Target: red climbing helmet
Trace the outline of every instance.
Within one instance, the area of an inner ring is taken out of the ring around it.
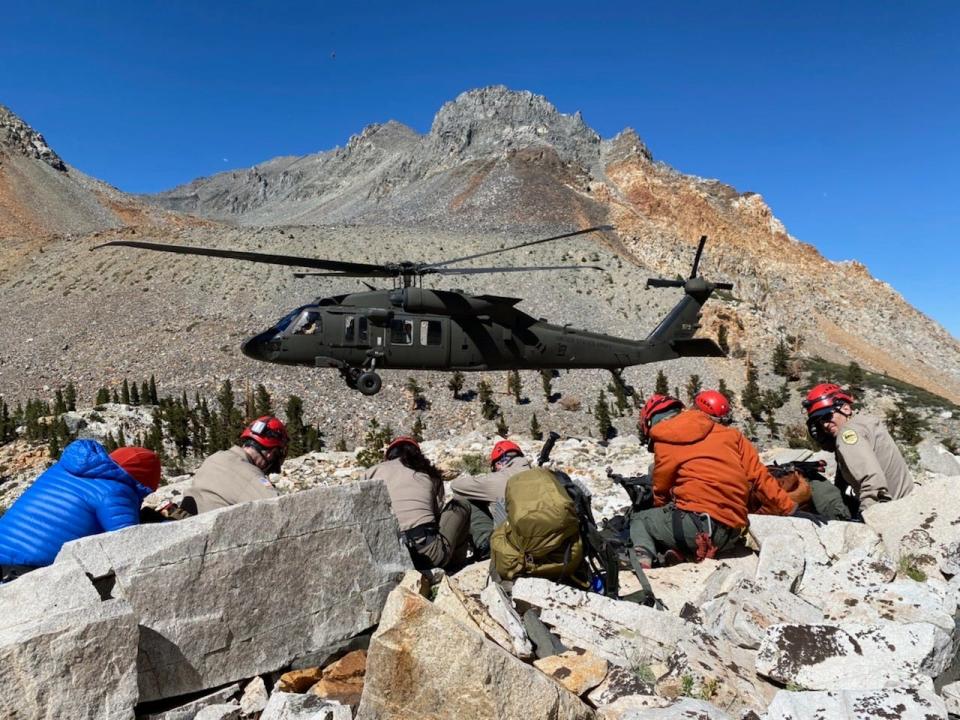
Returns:
[[[490,464],[493,465],[499,461],[505,454],[512,452],[521,455],[523,454],[521,448],[514,442],[506,440],[499,441],[493,446],[490,457]]]
[[[839,386],[832,383],[821,383],[811,389],[801,404],[809,417],[815,417],[831,413],[845,403],[853,404],[854,398]]]
[[[658,414],[674,408],[683,409],[684,405],[681,401],[671,396],[658,394],[653,394],[646,402],[640,413],[640,424],[641,430],[645,436],[649,435],[652,420],[654,416]]]
[[[251,423],[241,432],[240,440],[253,440],[265,449],[280,448],[285,451],[289,442],[289,437],[284,423],[274,416],[261,416]]]
[[[728,419],[730,414],[731,408],[728,398],[718,391],[710,389],[702,391],[696,395],[695,400],[696,407],[706,414],[718,420],[724,421]]]

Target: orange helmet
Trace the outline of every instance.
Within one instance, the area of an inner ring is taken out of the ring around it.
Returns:
[[[710,416],[721,421],[725,420],[729,417],[731,409],[729,401],[723,394],[716,390],[704,390],[697,394],[695,398],[695,403],[698,409]]]
[[[401,445],[406,444],[411,445],[418,450],[421,450],[419,444],[415,438],[408,436],[399,436],[392,441],[387,447],[384,452],[384,457],[387,458],[391,450]]]
[[[646,436],[649,436],[653,416],[674,408],[683,409],[684,405],[681,401],[671,396],[658,394],[653,394],[646,402],[640,413],[640,425],[642,433]]]
[[[251,423],[241,432],[240,440],[253,440],[262,447],[267,449],[280,448],[285,451],[289,442],[289,437],[284,423],[274,416],[261,416]]]
[[[506,453],[512,452],[521,455],[523,454],[521,448],[514,442],[507,440],[501,440],[494,445],[490,456],[490,464],[493,465],[497,463]]]
[[[832,383],[821,383],[812,388],[808,393],[802,404],[809,418],[816,417],[830,413],[845,403],[853,404],[854,398],[839,386]]]

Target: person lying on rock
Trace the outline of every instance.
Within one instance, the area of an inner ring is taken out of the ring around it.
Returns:
[[[194,475],[191,487],[185,494],[195,500],[198,514],[238,504],[276,497],[278,493],[268,478],[268,474],[279,472],[285,459],[289,442],[289,438],[284,423],[274,416],[262,416],[248,425],[240,434],[240,444],[214,454],[205,459]]]
[[[401,436],[392,441],[385,451],[384,461],[370,468],[364,477],[383,481],[387,489],[393,513],[397,519],[402,539],[409,551],[415,566],[419,571],[437,567],[444,568],[462,565],[466,556],[471,507],[464,501],[454,498],[444,507],[444,488],[441,473],[423,454],[417,441],[411,437]]]
[[[852,517],[840,491],[833,483],[818,474],[798,477],[798,473],[786,473],[782,475],[772,474],[795,502],[804,510],[813,512],[826,520],[840,520],[849,521]],[[724,425],[731,425],[733,421],[730,402],[726,396],[716,390],[706,389],[697,394],[694,401],[697,408],[713,420]],[[749,512],[768,513],[758,498],[752,497],[748,505]],[[792,485],[787,488],[786,483]]]
[[[140,447],[122,447],[109,454],[102,445],[92,440],[73,441],[65,448],[58,462],[41,474],[0,518],[0,582],[6,582],[34,569],[52,564],[63,544],[76,539],[139,524],[141,501],[157,489],[161,476],[160,460],[153,451]]]
[[[531,464],[517,444],[508,440],[501,440],[494,445],[490,457],[491,473],[477,476],[464,474],[453,480],[450,486],[455,498],[465,501],[470,507],[470,536],[474,551],[474,560],[488,559],[490,552],[490,538],[495,525],[491,505],[504,500],[507,479],[518,473],[531,468]]]
[[[654,453],[653,476],[654,508],[634,513],[631,519],[630,535],[636,559],[642,568],[650,568],[660,552],[664,564],[673,564],[689,559],[700,560],[734,548],[742,543],[748,524],[747,502],[752,490],[770,514],[797,516],[820,523],[820,518],[800,510],[762,464],[755,448],[738,430],[715,422],[699,409],[686,410],[682,402],[673,397],[656,394],[649,398],[640,413],[640,426]]]
[[[866,509],[877,503],[903,498],[913,490],[914,482],[903,456],[881,420],[873,416],[853,411],[854,397],[834,383],[821,383],[811,388],[802,404],[807,414],[807,427],[811,437],[822,449],[835,452],[838,468],[837,484],[849,487],[859,502],[860,509]]]

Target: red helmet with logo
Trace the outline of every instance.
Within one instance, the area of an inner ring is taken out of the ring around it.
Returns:
[[[415,438],[408,436],[399,436],[392,441],[387,447],[384,452],[384,458],[389,457],[390,451],[396,447],[405,444],[411,445],[418,450],[421,450],[419,444]]]
[[[658,414],[674,408],[679,409],[684,409],[684,404],[679,400],[671,396],[658,394],[653,394],[646,402],[640,412],[640,426],[641,430],[645,436],[649,435],[652,420],[654,416]]]
[[[521,455],[523,454],[521,448],[514,442],[507,440],[501,440],[494,445],[490,456],[490,464],[493,465],[499,461],[504,455],[511,452]]]
[[[695,403],[698,409],[710,416],[720,420],[725,420],[729,416],[731,409],[728,398],[716,390],[704,390],[697,394],[695,398]]]
[[[267,449],[278,448],[285,450],[289,442],[289,437],[283,422],[273,416],[261,416],[251,423],[241,432],[240,440],[252,440]]]
[[[812,388],[808,393],[802,404],[809,418],[827,414],[845,403],[853,404],[854,398],[839,386],[832,383],[821,383]]]

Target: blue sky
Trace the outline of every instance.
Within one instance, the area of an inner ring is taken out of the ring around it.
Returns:
[[[440,104],[471,88],[498,83],[543,94],[565,113],[577,111],[605,138],[631,125],[659,159],[681,170],[761,193],[793,235],[816,246],[830,259],[856,259],[959,337],[960,309],[953,290],[960,267],[958,172],[960,157],[960,4],[953,2],[852,2],[498,3],[154,2],[86,2],[10,3],[0,23],[0,100],[40,131],[69,164],[128,191],[148,193],[230,168],[245,167],[278,155],[309,153],[340,145],[369,123],[395,119],[425,132]]]

